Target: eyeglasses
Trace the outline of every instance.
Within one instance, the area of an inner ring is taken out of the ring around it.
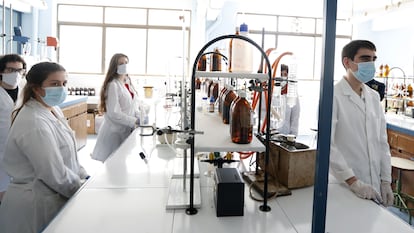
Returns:
[[[22,68],[18,68],[18,69],[11,67],[7,67],[4,69],[5,73],[12,73],[17,72],[21,74],[22,75],[24,74],[26,70]]]

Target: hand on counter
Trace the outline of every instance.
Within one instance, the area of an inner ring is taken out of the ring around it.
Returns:
[[[350,185],[350,189],[359,197],[361,198],[368,199],[376,200],[380,203],[382,203],[382,199],[380,194],[370,185],[363,182],[359,180],[357,180]]]
[[[382,181],[381,184],[380,189],[381,187],[381,194],[383,202],[381,203],[386,207],[390,206],[393,204],[394,200],[394,196],[393,191],[392,191],[390,182],[384,181]]]

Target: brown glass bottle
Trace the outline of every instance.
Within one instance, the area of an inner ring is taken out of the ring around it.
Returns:
[[[225,124],[229,124],[230,114],[230,110],[232,102],[237,98],[237,96],[233,90],[233,87],[229,86],[228,89],[228,90],[223,96],[223,104],[222,115],[223,123]]]
[[[199,59],[198,64],[198,71],[206,71],[207,65],[207,60],[206,55],[204,55]]]
[[[208,96],[213,97],[215,98],[213,99],[217,100],[218,96],[219,84],[218,82],[213,82],[213,83],[210,88],[210,95]]]
[[[213,80],[209,80],[208,83],[206,90],[207,96],[210,97],[211,95],[211,94],[210,90],[212,86],[214,83],[214,81]]]
[[[240,144],[249,144],[252,140],[252,134],[253,128],[252,121],[251,116],[252,118],[252,111],[250,103],[246,99],[246,95],[245,91],[239,92],[239,97],[232,103],[230,112],[231,116],[230,121],[230,133],[232,142]]]
[[[211,57],[210,70],[211,71],[221,71],[221,55],[218,49],[219,48],[215,48],[214,52]]]
[[[201,82],[200,78],[197,77],[195,81],[195,87],[196,89],[200,89],[201,86]]]
[[[224,101],[223,96],[227,91],[228,90],[226,85],[224,85],[224,86],[221,90],[218,96],[217,103],[218,101],[218,109],[219,115],[222,115],[223,101],[223,99]]]

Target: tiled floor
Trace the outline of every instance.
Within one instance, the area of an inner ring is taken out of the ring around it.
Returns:
[[[93,175],[97,170],[99,167],[103,165],[100,161],[93,160],[90,156],[94,148],[96,141],[97,135],[88,135],[88,138],[86,146],[81,149],[78,153],[79,160],[82,166],[85,168],[89,175]],[[393,207],[389,207],[388,210],[392,212],[398,216],[405,221],[408,222],[408,214]],[[305,143],[309,142],[309,145],[314,146],[316,146],[315,140],[313,136],[311,135],[305,137],[300,138],[302,137],[297,138],[302,142]],[[411,225],[414,227],[414,218]]]

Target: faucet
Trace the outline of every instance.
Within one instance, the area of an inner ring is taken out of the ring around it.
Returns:
[[[406,85],[406,77],[405,73],[403,69],[399,67],[393,67],[389,69],[388,74],[392,71],[390,70],[396,69],[400,70],[403,74],[403,88],[406,88],[401,90],[403,91],[402,95],[402,105],[401,110],[403,114],[405,111],[407,102],[406,101],[407,86]],[[385,104],[385,109],[387,109],[387,98]],[[388,82],[386,82],[386,91],[388,88]],[[396,112],[397,114],[400,109],[399,107]],[[386,81],[387,81],[389,77],[387,77]]]

